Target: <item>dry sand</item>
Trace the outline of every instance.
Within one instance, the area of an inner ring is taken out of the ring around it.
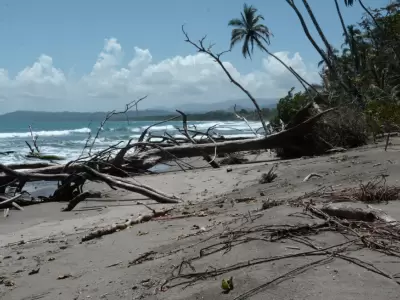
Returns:
[[[395,139],[386,153],[380,143],[342,153],[318,157],[230,166],[215,170],[205,169],[138,177],[136,180],[182,198],[184,202],[176,206],[172,216],[191,215],[195,216],[176,219],[151,221],[81,244],[80,239],[95,227],[101,227],[150,211],[137,201],[148,204],[157,210],[172,206],[156,204],[141,196],[123,191],[114,191],[102,184],[90,184],[86,188],[101,191],[109,197],[105,199],[92,200],[81,203],[71,212],[59,211],[66,204],[50,203],[26,207],[24,211],[12,211],[8,218],[0,217],[0,300],[27,299],[244,299],[398,299],[400,288],[394,279],[388,279],[348,262],[336,259],[326,264],[313,266],[297,276],[292,276],[260,290],[249,298],[239,298],[246,292],[308,262],[316,261],[318,257],[301,257],[270,262],[236,270],[215,278],[197,281],[188,287],[182,286],[173,287],[171,282],[165,291],[159,291],[160,286],[184,260],[199,256],[200,250],[215,243],[225,241],[219,235],[234,228],[252,228],[259,225],[274,224],[309,224],[312,220],[292,215],[303,209],[284,205],[260,211],[263,199],[289,200],[323,187],[332,186],[336,189],[358,185],[360,180],[369,180],[380,174],[388,174],[388,183],[400,185],[400,139]],[[310,250],[306,245],[290,240],[275,243],[258,240],[253,240],[233,247],[229,252],[219,251],[194,261],[192,267],[198,272],[232,265],[242,261]],[[368,250],[361,250],[353,254],[392,274],[400,273],[400,259]],[[324,247],[345,241],[344,237],[338,234],[327,232],[311,237],[314,243]],[[394,201],[387,204],[374,205],[400,221],[400,205]],[[261,174],[268,171],[273,165],[277,166],[278,177],[273,183],[263,184],[258,183]],[[221,293],[221,279],[234,276],[235,288],[228,294]],[[132,266],[128,263],[148,251],[154,251],[154,259]],[[313,172],[323,175],[303,182],[304,177]],[[235,199],[242,199],[247,197],[255,200],[238,203]],[[190,267],[183,265],[183,272],[193,272]],[[256,159],[269,159],[268,153]],[[28,275],[37,270],[37,274]]]

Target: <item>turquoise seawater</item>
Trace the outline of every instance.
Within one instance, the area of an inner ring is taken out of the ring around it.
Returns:
[[[82,152],[86,142],[90,134],[94,136],[99,129],[100,122],[90,124],[81,122],[39,122],[29,123],[22,120],[16,120],[12,122],[0,121],[0,152],[14,151],[14,153],[6,155],[0,153],[0,163],[16,163],[34,161],[25,157],[29,150],[24,141],[32,142],[31,134],[28,127],[32,125],[33,134],[38,137],[38,142],[41,152],[48,154],[55,154],[65,157],[66,161],[77,158]],[[144,129],[156,122],[148,121],[128,121],[123,122],[107,122],[104,127],[100,129],[100,134],[93,149],[95,151],[104,149],[121,141],[125,142],[130,139],[137,140]],[[203,132],[213,125],[217,125],[214,131],[219,135],[228,136],[253,136],[247,125],[241,121],[234,121],[226,122],[212,121],[200,122],[191,122],[189,126]],[[167,131],[174,136],[181,136],[175,127],[181,127],[181,122],[175,122],[170,122],[155,126],[151,128],[150,134],[161,136]],[[259,122],[251,122],[250,125],[256,129],[260,127]]]

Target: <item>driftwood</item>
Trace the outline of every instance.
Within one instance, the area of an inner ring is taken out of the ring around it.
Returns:
[[[184,170],[193,167],[180,159],[186,157],[202,156],[214,168],[220,167],[215,158],[220,154],[227,154],[246,151],[265,149],[274,149],[284,147],[298,147],[293,144],[293,137],[302,136],[310,132],[315,123],[325,114],[334,109],[329,109],[315,115],[301,123],[279,132],[260,138],[233,140],[225,140],[221,137],[222,142],[216,141],[214,130],[215,126],[211,126],[206,132],[201,132],[196,129],[189,129],[186,114],[180,111],[176,111],[182,116],[183,129],[178,129],[185,137],[182,141],[165,132],[164,136],[168,142],[164,143],[150,142],[151,138],[150,129],[153,125],[149,126],[141,135],[138,142],[134,143],[131,139],[123,146],[122,141],[96,153],[92,153],[93,146],[100,133],[100,129],[91,141],[90,134],[84,148],[89,148],[87,156],[82,155],[77,159],[64,165],[46,164],[42,163],[14,165],[7,166],[0,164],[0,193],[4,193],[6,186],[14,186],[19,193],[27,182],[38,181],[51,181],[59,183],[58,188],[49,200],[70,202],[64,210],[69,212],[80,202],[89,197],[90,193],[83,190],[84,184],[88,181],[101,181],[113,188],[120,188],[143,195],[160,203],[178,203],[180,199],[166,194],[146,185],[123,179],[125,177],[130,177],[132,173],[139,174],[160,163],[175,161]],[[124,113],[144,98],[129,103],[123,112],[112,112],[108,114],[100,127],[115,114]],[[173,117],[157,124],[166,122],[177,118]],[[127,152],[134,148],[133,154]],[[199,142],[194,138],[201,137]]]
[[[21,211],[25,210],[19,205],[15,202],[11,202],[11,205],[17,209]]]
[[[187,119],[187,118],[186,114],[179,110],[176,110],[178,113],[182,115],[183,127],[183,132],[184,134],[192,144],[198,144],[190,134],[188,130]],[[220,167],[218,163],[215,161],[217,148],[217,146],[215,143],[215,149],[214,158],[211,158],[209,154],[201,150],[200,151],[200,152],[206,162],[207,161],[210,165],[210,166],[214,168],[218,168]]]
[[[16,201],[20,196],[21,198],[21,194],[19,194],[15,195],[15,196],[8,199],[6,199],[4,200],[2,196],[0,199],[1,200],[3,200],[2,203],[1,201],[0,204],[0,208],[5,208],[9,206],[9,204],[11,204],[11,206],[14,201]]]
[[[91,193],[87,191],[86,191],[78,195],[71,200],[69,202],[67,206],[61,211],[69,211],[73,210],[76,206],[77,205],[81,202],[88,198],[93,194]]]
[[[264,149],[271,149],[280,148],[284,146],[290,146],[292,136],[301,135],[309,131],[314,124],[324,115],[335,109],[331,108],[320,113],[310,118],[304,122],[286,130],[261,138],[217,143],[217,145],[213,143],[203,144],[173,146],[166,149],[152,149],[138,154],[134,157],[128,157],[127,160],[130,161],[139,167],[147,168],[151,167],[160,162],[170,159],[166,153],[173,155],[179,158],[186,157],[192,157],[197,156],[201,153],[214,154],[216,146],[218,153],[228,153]]]
[[[306,182],[313,177],[317,177],[321,178],[322,176],[322,175],[315,173],[310,173],[310,174],[306,176],[303,180],[303,182]]]
[[[114,186],[144,195],[160,203],[178,203],[180,202],[178,198],[171,196],[169,196],[150,187],[145,185],[138,185],[133,183],[129,183],[118,178],[110,175],[106,175],[96,171],[92,169],[87,166],[82,166],[88,174],[92,175],[95,179],[99,179],[104,182],[111,186]]]
[[[369,222],[380,221],[393,224],[398,222],[395,219],[388,215],[384,212],[369,205],[367,208],[355,208],[350,206],[333,204],[329,204],[322,207],[320,210],[330,216],[336,217],[340,219],[353,220],[358,221]]]
[[[29,172],[23,172],[12,170],[5,166],[0,164],[0,169],[5,173],[9,180],[18,180],[18,190],[22,190],[24,184],[29,181],[62,181],[63,183],[56,191],[53,196],[53,201],[70,201],[72,202],[67,208],[73,209],[77,204],[88,196],[88,194],[80,190],[86,180],[97,180],[102,181],[113,187],[117,187],[141,194],[160,203],[178,203],[179,199],[175,197],[167,195],[148,186],[138,184],[131,182],[123,181],[117,177],[103,174],[83,164],[74,168],[81,170],[79,174],[45,174]],[[8,200],[1,202],[0,204],[7,204],[13,201],[8,199]],[[76,190],[80,191],[78,195],[74,194]]]
[[[169,213],[172,209],[157,212],[157,211],[151,209],[151,213],[142,215],[134,219],[129,219],[127,220],[123,223],[117,223],[107,227],[101,228],[90,233],[82,238],[81,241],[82,242],[90,241],[91,240],[102,237],[102,236],[107,235],[126,229],[126,228],[140,223],[147,222],[155,218],[159,217],[164,216]]]

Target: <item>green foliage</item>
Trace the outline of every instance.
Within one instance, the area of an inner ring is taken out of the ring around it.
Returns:
[[[322,72],[324,83],[324,89],[330,96],[330,106],[346,105],[354,107],[361,112],[368,125],[370,132],[374,134],[400,126],[400,48],[400,4],[398,0],[385,7],[376,9],[368,9],[359,1],[345,1],[348,6],[356,2],[363,6],[366,13],[360,22],[347,26],[347,31],[344,36],[343,52],[336,51],[332,61],[336,72],[332,72],[325,67]],[[351,88],[351,93],[343,89],[340,80]]]
[[[298,92],[293,94],[293,87],[288,93],[288,95],[280,99],[277,105],[276,109],[277,113],[274,119],[272,119],[271,124],[274,128],[279,128],[281,119],[284,124],[288,124],[302,107],[304,107],[309,101],[308,95],[303,92]]]
[[[366,113],[368,122],[371,130],[374,135],[386,130],[391,130],[400,124],[400,103],[393,102],[370,101],[366,109]]]
[[[400,85],[400,66],[399,62],[400,52],[400,4],[395,3],[386,7],[374,10],[368,10],[369,14],[363,17],[361,21],[347,27],[347,35],[344,34],[343,52],[340,54],[337,50],[332,58],[332,63],[335,67],[336,73],[323,68],[324,87],[330,94],[334,95],[332,105],[347,103],[356,103],[363,109],[368,106],[370,101],[388,102],[393,102],[393,88]],[[339,82],[341,81],[351,88],[352,94],[345,91]],[[397,95],[395,95],[395,101],[397,101]]]

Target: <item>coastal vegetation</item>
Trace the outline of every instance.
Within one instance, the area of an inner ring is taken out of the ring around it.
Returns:
[[[285,66],[304,85],[304,91],[294,92],[292,88],[286,96],[280,99],[277,105],[277,114],[272,123],[275,130],[280,130],[283,124],[290,127],[299,122],[311,114],[320,112],[322,108],[340,108],[334,113],[338,117],[325,116],[315,127],[312,133],[298,138],[296,143],[299,147],[299,151],[288,150],[279,152],[285,157],[285,152],[289,152],[291,156],[301,156],[310,151],[315,154],[322,153],[333,146],[345,148],[359,146],[365,144],[370,136],[375,136],[389,130],[397,129],[400,123],[399,82],[399,58],[400,50],[399,43],[400,28],[399,1],[395,1],[382,8],[368,9],[362,1],[358,1],[366,13],[357,24],[345,25],[339,3],[335,0],[336,7],[340,22],[344,40],[341,49],[335,49],[328,40],[318,22],[307,0],[301,0],[324,46],[317,45],[316,38],[311,35],[309,26],[294,0],[286,0],[297,16],[307,38],[321,57],[319,64],[321,68],[321,83],[309,85],[291,67]],[[254,44],[269,54],[264,45],[269,45],[269,31],[267,27],[259,23],[263,18],[254,7],[245,5],[242,14],[242,19],[233,19],[228,23],[239,28],[232,31],[232,46],[240,40],[244,39],[242,50],[244,57],[248,56],[252,53]],[[357,2],[344,0],[344,4],[349,8]],[[309,109],[309,114],[305,113],[304,108]],[[340,132],[340,139],[335,133]],[[334,121],[340,118],[340,122]]]

